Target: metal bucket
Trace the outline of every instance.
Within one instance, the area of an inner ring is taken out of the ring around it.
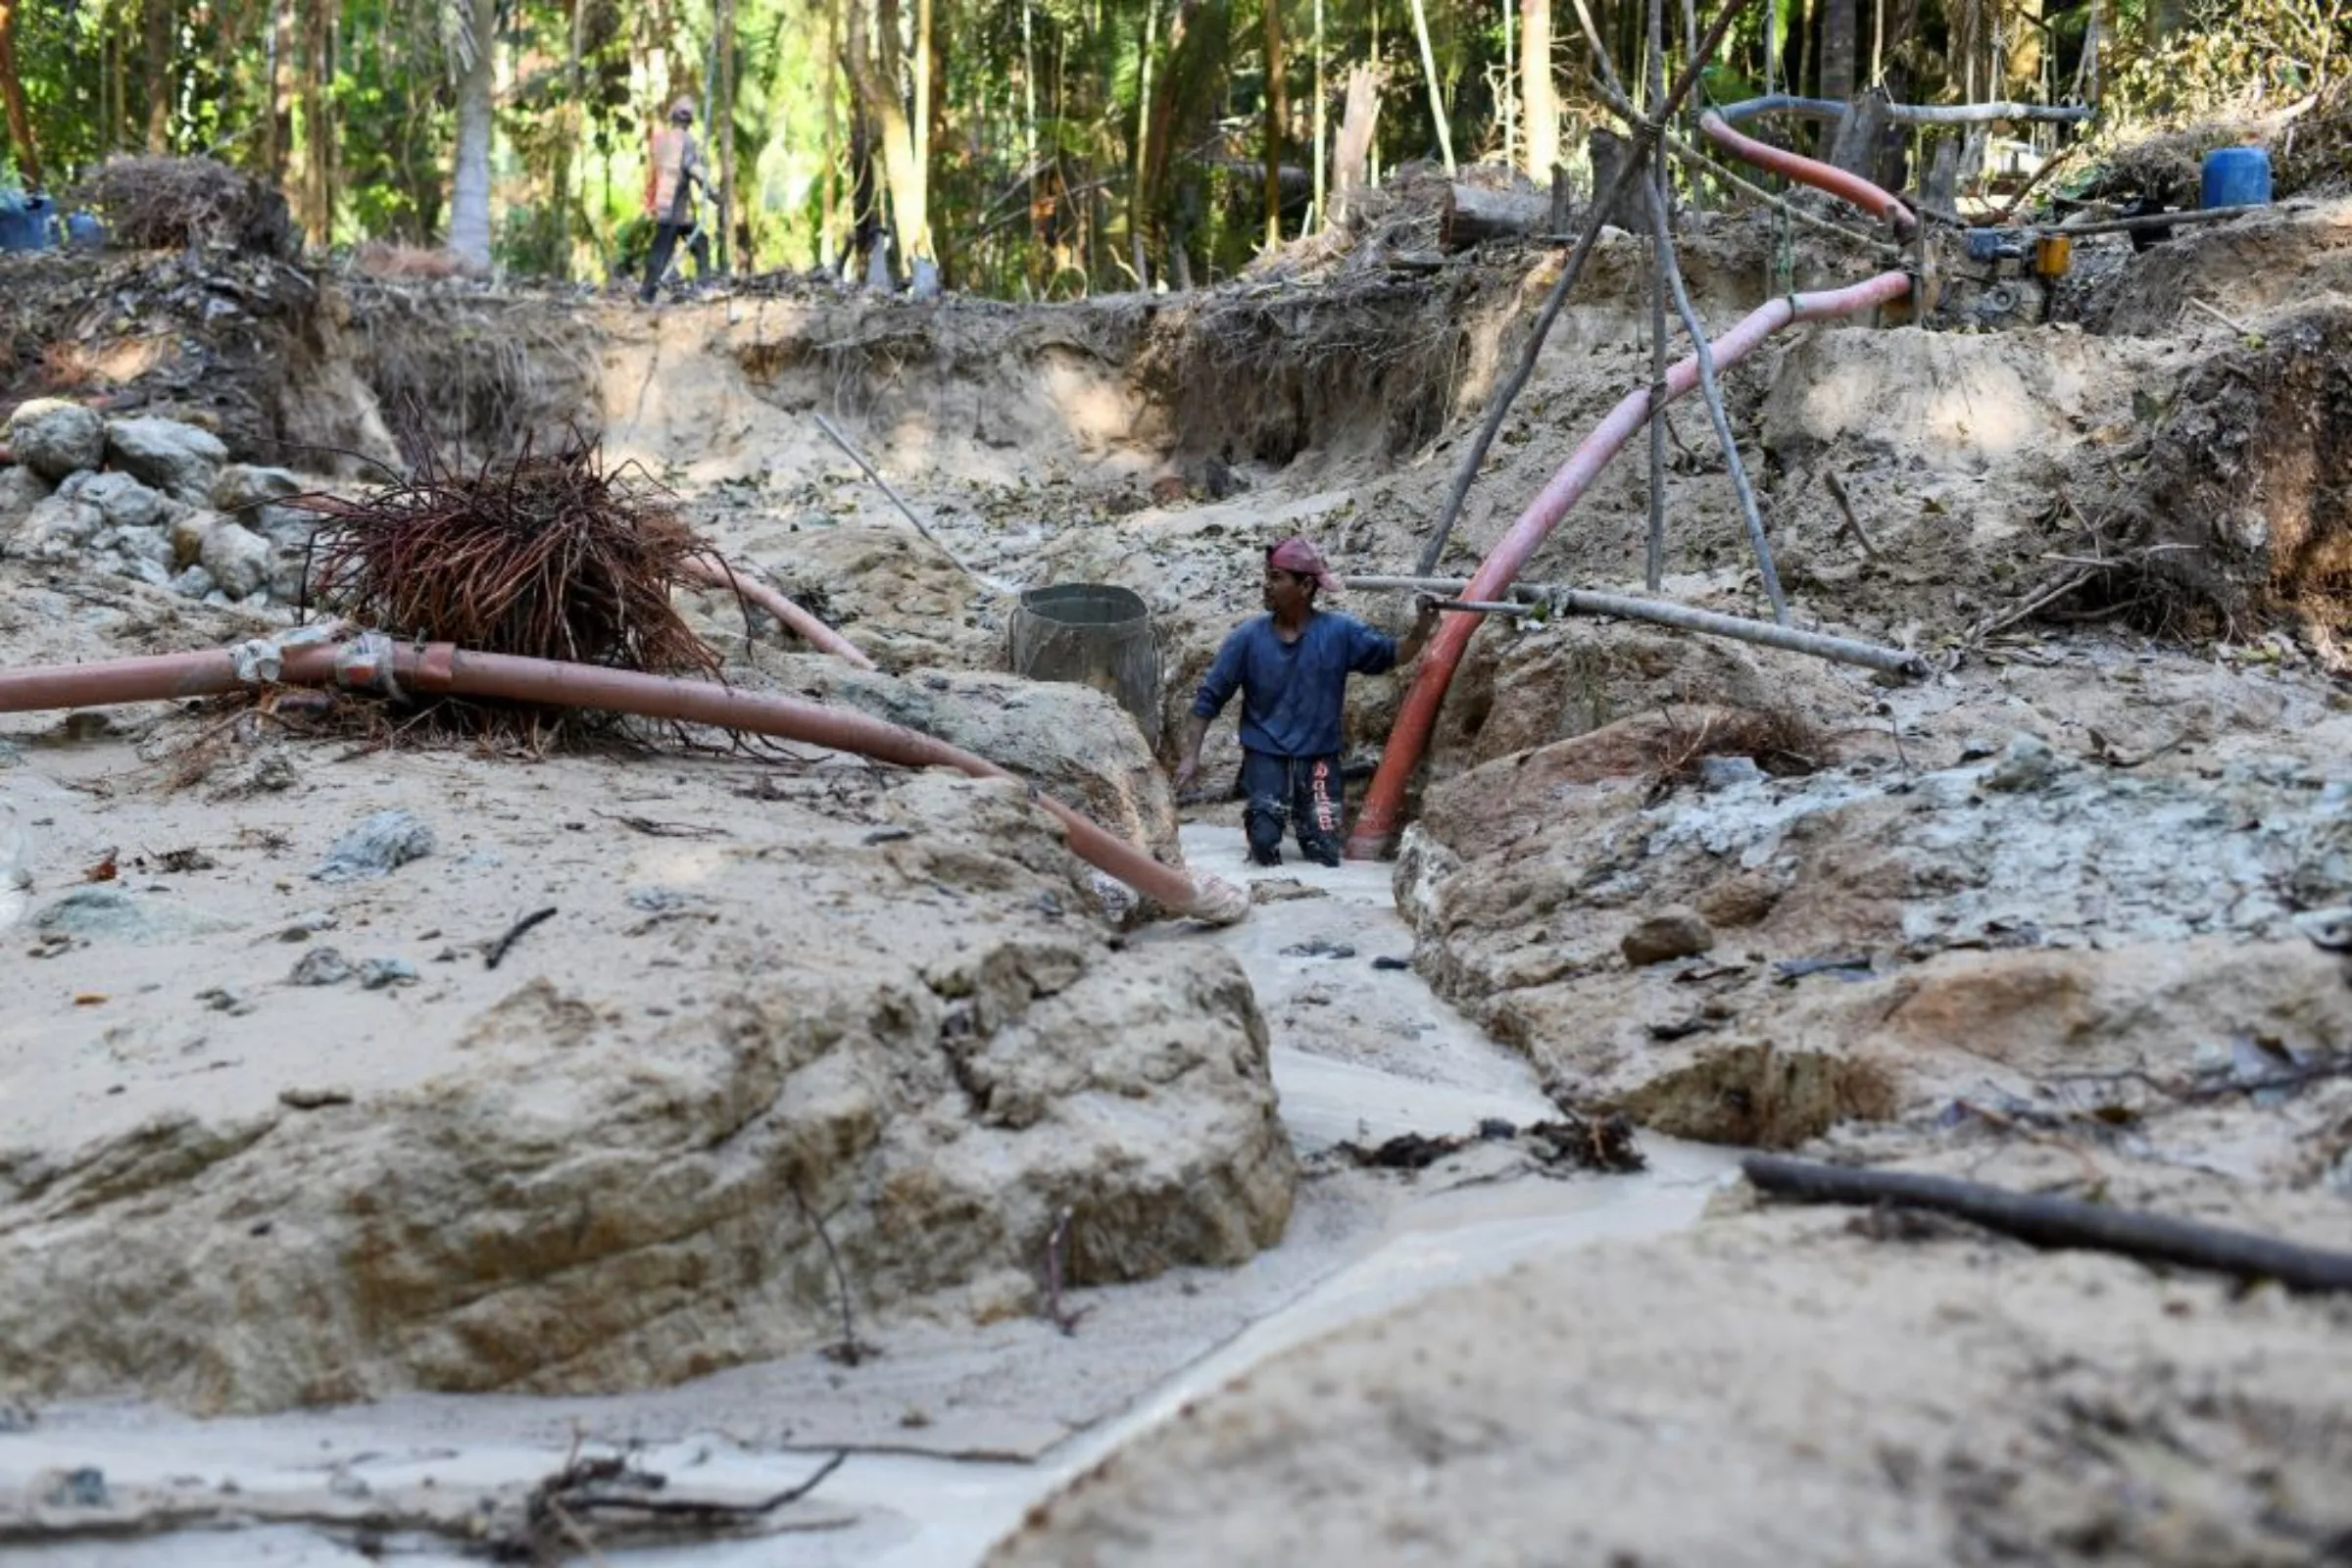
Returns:
[[[1135,718],[1148,743],[1156,747],[1160,737],[1160,660],[1150,611],[1142,597],[1125,588],[1100,584],[1063,584],[1026,590],[1021,594],[1008,625],[1009,664],[1014,672],[1032,679],[1083,683],[1108,694]]]

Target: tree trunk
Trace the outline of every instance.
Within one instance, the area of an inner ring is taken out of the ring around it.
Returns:
[[[1281,202],[1280,173],[1283,122],[1285,110],[1280,0],[1261,0],[1265,42],[1264,157],[1265,242],[1269,248],[1281,243]]]
[[[1351,192],[1366,181],[1369,152],[1373,144],[1379,104],[1380,72],[1374,65],[1357,65],[1349,70],[1343,117],[1335,144],[1332,181],[1334,221],[1346,217]]]
[[[304,137],[300,192],[305,237],[313,246],[325,247],[331,240],[333,190],[331,180],[331,130],[327,122],[326,87],[329,76],[329,37],[327,9],[333,0],[305,0],[300,29],[299,90]]]
[[[735,143],[735,60],[737,25],[734,0],[717,0],[717,28],[719,70],[714,108],[710,120],[710,135],[718,155],[719,182],[715,219],[715,265],[721,275],[733,271]],[[586,0],[573,0],[584,9]]]
[[[172,0],[146,0],[144,16],[145,89],[149,97],[145,144],[149,156],[160,156],[168,152],[172,92],[171,86],[172,45],[174,23]]]
[[[836,248],[840,220],[840,167],[842,154],[839,142],[839,73],[841,56],[840,0],[826,0],[826,56],[821,79],[823,100],[822,160],[820,178],[820,228],[817,247],[819,265],[828,271],[838,273],[841,254]]]
[[[926,172],[916,158],[911,124],[897,87],[901,63],[897,42],[898,18],[895,0],[880,0],[870,35],[861,0],[850,0],[849,61],[861,102],[877,138],[891,211],[891,226],[899,253],[908,267],[936,265],[928,224]]]
[[[1424,0],[1411,0],[1411,9],[1435,128],[1445,171],[1449,177],[1455,172],[1455,166],[1450,144],[1450,135],[1429,32]]]
[[[472,41],[470,60],[460,81],[448,248],[465,263],[486,270],[490,265],[492,240],[490,199],[495,79],[494,39],[497,0],[471,0],[467,24]]]
[[[1319,226],[1328,221],[1326,178],[1326,112],[1328,91],[1325,74],[1325,57],[1326,53],[1324,0],[1313,0],[1313,53],[1311,135],[1313,162],[1313,184],[1310,213],[1310,223]]]
[[[1145,28],[1139,54],[1139,91],[1136,130],[1130,173],[1128,222],[1138,288],[1149,288],[1147,236],[1150,224],[1144,192],[1150,160],[1152,79],[1159,0],[1146,0]]]
[[[1559,155],[1559,117],[1552,74],[1552,43],[1550,0],[1521,0],[1521,93],[1524,121],[1525,172],[1540,183],[1548,183]]]
[[[15,47],[18,0],[0,0],[0,100],[4,100],[9,135],[20,174],[27,190],[39,190],[43,184],[41,166],[21,78]]]
[[[2007,95],[2016,99],[2029,101],[2039,96],[2043,42],[2041,24],[2044,12],[2043,0],[2017,0],[2007,40],[2006,69]]]
[[[1821,16],[1821,43],[1819,65],[1819,96],[1838,102],[1848,102],[1854,97],[1857,49],[1857,24],[1856,0],[1824,0]]]
[[[1448,186],[1447,202],[1441,215],[1440,247],[1448,253],[1463,250],[1492,239],[1546,232],[1551,227],[1551,201],[1547,195],[1495,191],[1456,183]]]

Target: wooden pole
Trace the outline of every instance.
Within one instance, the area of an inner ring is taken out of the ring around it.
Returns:
[[[1445,172],[1450,179],[1455,172],[1455,164],[1450,142],[1450,134],[1435,64],[1424,0],[1410,0],[1410,8],[1423,66],[1429,100]]]

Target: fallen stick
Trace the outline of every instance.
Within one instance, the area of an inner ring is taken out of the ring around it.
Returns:
[[[2254,1280],[2274,1280],[2293,1291],[2352,1292],[2352,1254],[2326,1250],[2203,1223],[2057,1197],[2022,1194],[1991,1186],[1920,1173],[1837,1166],[1766,1154],[1743,1157],[1742,1172],[1759,1191],[1806,1201],[1864,1204],[1888,1203],[1951,1214],[2040,1248],[2109,1251],[2146,1261],[2171,1263]]]
[[[812,646],[865,669],[875,668],[873,661],[842,634],[774,588],[714,559],[691,558],[687,564],[688,573],[712,586],[734,592],[744,601],[765,612]]]
[[[1845,528],[1858,543],[1866,557],[1875,562],[1881,559],[1880,554],[1860,524],[1841,481],[1834,470],[1824,468],[1823,475],[1826,488],[1839,511]]]
[[[549,906],[526,915],[517,921],[490,945],[485,954],[486,969],[495,969],[517,941],[532,928],[557,914],[558,908]]]
[[[944,556],[963,574],[994,592],[1009,594],[1017,591],[1011,585],[977,571],[964,563],[926,526],[895,489],[822,414],[812,414],[815,423],[884,493],[918,533]]]
[[[1700,73],[1734,24],[1753,0],[1727,0],[1671,90],[1640,126],[1614,182],[1606,192],[1598,194],[1579,241],[1540,310],[1519,360],[1507,381],[1497,391],[1461,463],[1417,567],[1424,573],[1433,570],[1441,558],[1463,504],[1510,408],[1531,377],[1544,343],[1596,243],[1607,219],[1640,176],[1665,124],[1696,86]]]
[[[2191,296],[2186,303],[2208,315],[2242,337],[2254,336],[2250,328],[2206,301]]]

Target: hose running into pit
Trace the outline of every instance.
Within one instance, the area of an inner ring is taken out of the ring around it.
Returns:
[[[1378,858],[1390,853],[1401,828],[1406,793],[1432,734],[1452,675],[1483,617],[1475,613],[1448,612],[1424,651],[1346,849],[1350,858]],[[1521,569],[1608,464],[1654,413],[1650,387],[1631,391],[1573,454],[1490,553],[1459,597],[1473,602],[1504,599]],[[1841,289],[1790,295],[1769,302],[1713,342],[1710,355],[1718,369],[1738,363],[1782,326],[1859,313],[1909,296],[1913,280],[1905,270],[1890,270]],[[1701,131],[1735,157],[1828,192],[1887,222],[1905,242],[1917,236],[1918,219],[1903,203],[1874,183],[1819,162],[1767,146],[1732,129],[1722,114],[1712,111],[1701,117]],[[1690,392],[1700,378],[1696,353],[1671,367],[1662,388],[1661,405]]]

